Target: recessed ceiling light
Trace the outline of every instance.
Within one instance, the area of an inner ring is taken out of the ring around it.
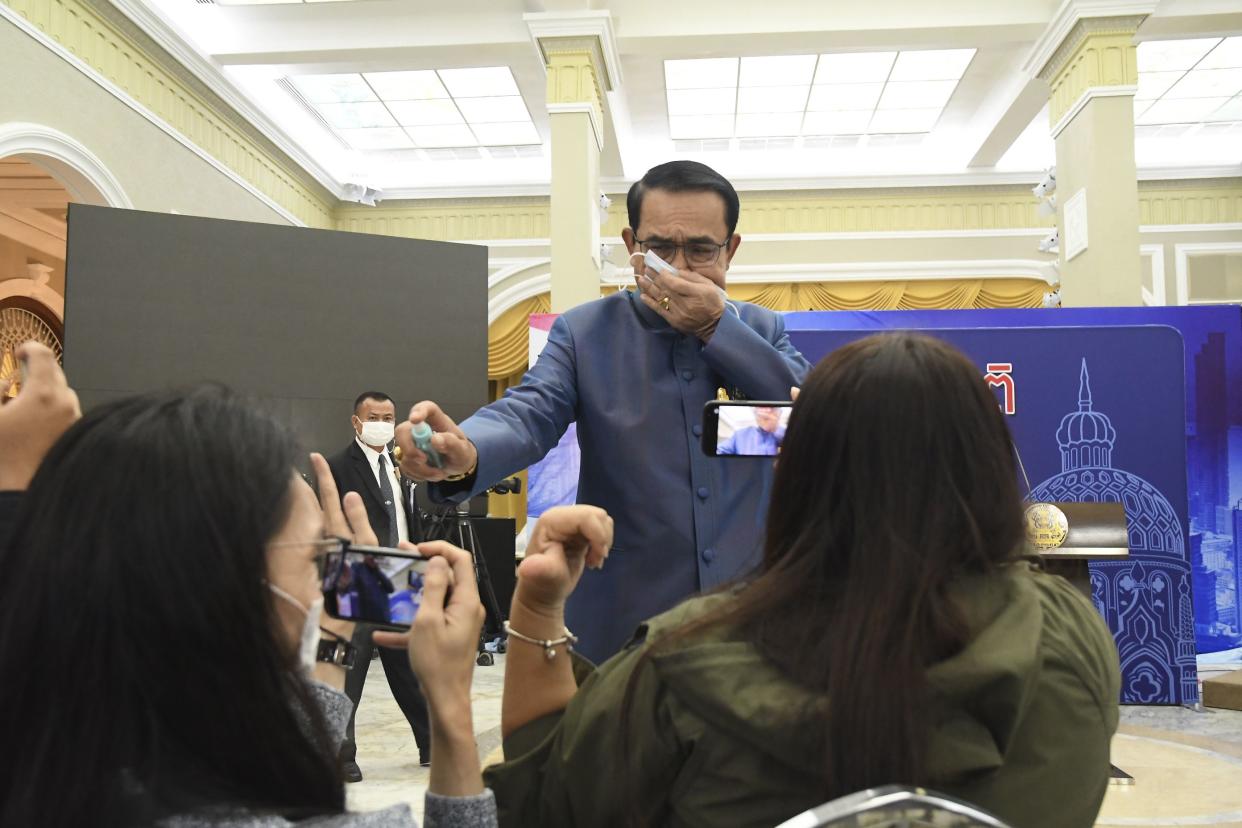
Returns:
[[[362,129],[345,129],[339,130],[339,134],[353,149],[362,151],[375,150],[405,149],[414,147],[413,143],[403,130],[396,128],[366,128]]]
[[[396,122],[382,103],[374,102],[364,102],[360,103],[332,103],[316,104],[315,108],[331,126],[341,129],[396,126]]]
[[[326,75],[296,75],[289,78],[290,82],[294,85],[305,100],[311,103],[337,103],[371,101],[377,100],[377,96],[358,74],[330,74]]]
[[[884,87],[883,83],[817,85],[812,88],[807,107],[808,111],[851,111],[870,110],[875,107]]]
[[[737,110],[740,113],[789,112],[801,113],[805,110],[809,86],[782,86],[778,87],[760,87],[738,88]]]
[[[449,94],[434,70],[365,73],[362,75],[382,100],[397,101],[448,98]]]
[[[523,100],[520,96],[464,98],[457,101],[457,104],[468,123],[493,123],[529,121],[530,117]]]
[[[1199,39],[1155,41],[1147,41],[1137,44],[1137,59],[1140,72],[1152,72],[1190,69],[1214,47],[1221,42],[1221,38],[1203,38]]]
[[[808,112],[805,116],[801,131],[805,135],[863,134],[868,131],[868,126],[872,116],[872,110],[857,111]]]
[[[905,109],[903,110],[877,110],[870,123],[868,132],[872,134],[881,133],[897,133],[928,132],[933,128],[941,113],[942,109]]]
[[[451,95],[455,98],[513,96],[520,94],[510,69],[506,66],[476,68],[439,70],[439,75]]]
[[[1230,97],[1242,90],[1242,68],[1206,70],[1197,68],[1189,72],[1165,93],[1165,99],[1203,98],[1212,97]]]
[[[924,109],[943,108],[948,101],[957,85],[956,81],[912,81],[908,82],[888,82],[878,104],[878,110]]]
[[[732,114],[735,109],[737,90],[732,87],[723,89],[707,89],[667,90],[669,115]]]
[[[820,55],[814,81],[815,85],[826,84],[850,84],[870,82],[882,82],[887,79],[897,52],[868,52],[866,53],[837,53]]]
[[[664,60],[666,89],[683,89],[735,87],[737,83],[739,58],[717,58],[709,59]]]
[[[537,144],[541,142],[539,134],[534,125],[529,121],[521,122],[473,124],[472,129],[480,144],[492,146]]]
[[[738,87],[744,87],[808,86],[811,82],[817,59],[817,55],[787,55],[789,56],[742,57]]]
[[[399,124],[406,126],[450,125],[463,123],[463,117],[451,99],[435,99],[431,100],[393,101],[386,105]]]
[[[948,50],[902,51],[898,55],[889,77],[889,81],[905,81],[960,80],[976,51],[975,49],[952,49]]]

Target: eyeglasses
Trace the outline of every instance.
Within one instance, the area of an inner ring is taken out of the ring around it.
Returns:
[[[691,265],[705,267],[714,265],[718,260],[723,249],[731,242],[731,235],[725,242],[718,244],[707,242],[691,242],[683,244],[678,244],[662,240],[637,240],[638,244],[643,247],[645,251],[650,251],[665,261],[671,263],[679,250],[684,253],[686,262]]]
[[[333,536],[314,541],[290,541],[278,542],[269,544],[270,547],[284,547],[288,546],[311,547],[316,550],[315,558],[316,566],[321,577],[325,575],[327,559],[343,560],[343,553],[351,546],[351,539],[338,536]]]

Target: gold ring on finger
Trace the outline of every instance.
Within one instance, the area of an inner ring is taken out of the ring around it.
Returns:
[[[667,311],[670,309],[670,296],[663,296],[659,301],[659,303],[664,310]]]

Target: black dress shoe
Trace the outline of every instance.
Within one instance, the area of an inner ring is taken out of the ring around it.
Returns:
[[[429,754],[420,754],[419,763],[421,767],[430,767],[431,761]]]
[[[363,776],[359,767],[355,761],[348,761],[343,764],[343,774],[346,782],[353,783],[362,781]]]

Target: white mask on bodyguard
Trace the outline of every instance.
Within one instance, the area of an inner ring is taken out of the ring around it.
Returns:
[[[385,446],[393,440],[395,433],[395,423],[380,421],[368,421],[362,423],[361,436],[362,441],[369,446]]]
[[[321,594],[308,608],[287,592],[273,584],[268,583],[268,587],[275,595],[296,607],[306,615],[300,635],[299,650],[299,661],[304,670],[309,673],[314,667],[317,661],[318,647],[320,640],[320,622],[324,602]]]

